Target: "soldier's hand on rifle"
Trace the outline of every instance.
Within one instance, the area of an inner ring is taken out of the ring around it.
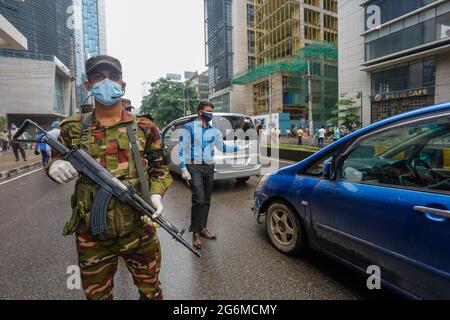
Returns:
[[[162,199],[161,195],[155,194],[151,196],[151,203],[152,207],[156,210],[152,217],[152,218],[145,216],[141,218],[145,223],[155,228],[159,228],[161,226],[155,222],[153,221],[156,219],[162,214],[163,210]]]
[[[156,219],[162,214],[163,210],[162,199],[161,195],[157,194],[153,194],[155,195],[151,195],[151,200],[153,208],[156,210],[152,217],[154,220]]]
[[[49,175],[52,179],[61,184],[70,182],[78,177],[78,173],[74,167],[72,166],[70,162],[63,160],[56,160],[51,166],[49,169]]]

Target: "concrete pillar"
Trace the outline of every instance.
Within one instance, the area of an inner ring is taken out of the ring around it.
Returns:
[[[449,52],[443,53],[437,56],[436,75],[436,90],[435,103],[441,103],[450,101],[450,65]]]

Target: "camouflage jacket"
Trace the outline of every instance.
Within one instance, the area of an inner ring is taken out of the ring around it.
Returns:
[[[103,127],[95,119],[95,114],[90,130],[90,135],[80,141],[80,133],[82,126],[81,115],[76,115],[67,119],[60,124],[61,132],[59,140],[69,148],[79,145],[116,177],[127,185],[132,185],[138,193],[142,195],[140,183],[136,167],[130,147],[126,126],[131,122],[137,130],[136,135],[143,165],[146,170],[146,176],[148,180],[151,194],[159,194],[163,196],[167,189],[173,182],[167,166],[150,169],[144,157],[145,154],[161,150],[162,144],[158,127],[152,122],[145,118],[136,118],[131,114],[124,110],[120,122],[110,127]],[[72,217],[66,225],[64,231],[64,235],[69,235],[75,232],[88,233],[90,229],[90,211],[97,189],[95,185],[87,178],[82,176],[78,179],[71,201],[73,212]],[[108,208],[108,230],[100,238],[123,237],[132,232],[136,227],[141,226],[140,215],[128,206],[113,198]],[[47,165],[48,169],[54,161],[58,159],[60,155],[56,155],[55,159]]]

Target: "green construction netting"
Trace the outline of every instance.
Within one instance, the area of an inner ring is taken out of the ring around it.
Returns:
[[[270,75],[278,72],[293,73],[297,74],[306,72],[308,68],[308,61],[323,58],[331,60],[336,60],[338,56],[338,51],[336,46],[326,43],[314,43],[299,50],[293,57],[280,59],[274,62],[271,62],[256,68],[234,78],[232,83],[236,85],[245,85],[256,81],[259,79],[267,77]]]

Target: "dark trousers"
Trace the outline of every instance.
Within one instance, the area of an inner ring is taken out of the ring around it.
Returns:
[[[20,160],[19,155],[19,150],[21,154],[24,161],[26,160],[26,154],[21,144],[17,142],[13,142],[12,145],[13,151],[17,162],[18,161]]]
[[[8,150],[8,141],[4,140],[2,142],[2,152],[5,152],[5,154]]]
[[[298,139],[298,145],[303,145],[303,140],[301,136],[299,136]]]
[[[325,139],[323,138],[318,138],[318,146],[319,148],[323,148]]]
[[[190,232],[199,233],[207,227],[210,206],[214,183],[214,165],[206,165],[194,164],[192,165],[187,165],[187,169],[191,176],[192,180],[190,181],[190,185],[192,193],[192,200],[191,223]]]
[[[43,151],[41,150],[42,161],[43,165],[47,165],[48,164],[50,160],[50,155],[46,152],[48,151]]]

